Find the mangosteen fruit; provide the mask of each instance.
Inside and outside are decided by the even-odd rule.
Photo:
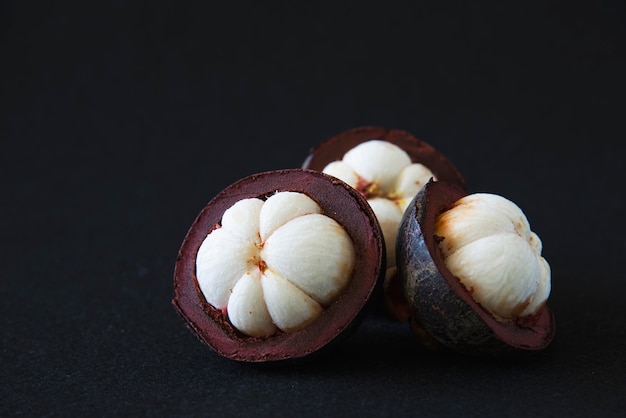
[[[554,315],[547,305],[551,287],[551,273],[549,264],[542,256],[542,241],[531,229],[527,218],[518,206],[502,196],[486,193],[468,194],[463,188],[447,183],[430,181],[415,197],[405,212],[400,226],[396,244],[398,275],[412,314],[412,330],[430,345],[441,345],[460,352],[476,354],[487,354],[536,351],[545,348],[553,339],[555,328]]]
[[[223,190],[204,207],[190,228],[180,248],[174,274],[174,306],[190,328],[207,346],[226,358],[246,362],[269,362],[309,358],[354,329],[365,315],[369,301],[382,279],[385,267],[382,233],[372,210],[362,195],[339,179],[312,170],[293,169],[260,173],[242,179]]]
[[[342,180],[354,188],[365,197],[372,208],[381,227],[386,245],[386,271],[381,306],[392,318],[402,321],[407,320],[409,311],[400,294],[401,290],[396,275],[396,265],[395,244],[402,215],[413,198],[430,179],[447,182],[465,189],[465,181],[458,170],[444,155],[429,144],[402,130],[369,126],[356,128],[342,132],[321,143],[312,149],[302,167],[323,172]]]

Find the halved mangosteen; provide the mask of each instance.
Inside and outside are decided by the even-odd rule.
[[[550,289],[550,268],[541,255],[541,242],[536,234],[531,231],[527,219],[515,204],[497,195],[469,195],[461,187],[441,182],[429,182],[409,205],[400,226],[396,249],[399,278],[412,313],[412,330],[429,345],[436,343],[460,352],[477,354],[509,352],[534,351],[545,348],[553,339],[555,328],[554,315],[546,304]]]
[[[190,228],[179,251],[174,274],[174,306],[190,328],[207,346],[226,358],[247,362],[268,362],[308,358],[345,336],[359,324],[365,314],[371,295],[376,291],[384,273],[384,244],[379,226],[372,210],[360,194],[340,180],[312,170],[292,169],[256,174],[242,179],[223,190],[204,207]]]
[[[303,164],[304,168],[320,171],[338,178],[350,185],[365,197],[373,210],[381,227],[386,245],[386,272],[380,306],[390,317],[399,321],[407,321],[411,312],[404,300],[396,272],[396,262],[395,245],[398,229],[402,216],[412,199],[430,179],[454,184],[465,189],[465,180],[455,166],[440,152],[431,145],[406,131],[372,126],[366,126],[347,130],[336,135],[314,147]]]

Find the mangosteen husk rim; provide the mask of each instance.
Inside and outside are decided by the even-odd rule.
[[[431,170],[438,180],[457,185],[465,189],[466,183],[464,178],[454,164],[442,153],[429,143],[418,138],[409,132],[404,130],[387,128],[376,126],[361,126],[341,132],[320,143],[311,149],[308,156],[303,163],[302,168],[322,171],[329,163],[342,159],[346,152],[363,142],[376,139],[386,141],[398,146],[408,154],[412,163],[421,163]]]
[[[172,303],[187,325],[200,340],[218,354],[233,360],[248,362],[278,362],[312,357],[350,334],[361,323],[369,308],[372,295],[378,292],[385,271],[384,244],[380,228],[373,212],[363,196],[344,182],[331,176],[311,170],[301,169],[286,169],[257,173],[241,179],[227,187],[212,199],[201,211],[187,232],[178,254],[174,274],[174,297]],[[316,320],[301,330],[289,333],[279,332],[268,337],[249,337],[239,332],[230,324],[225,313],[207,303],[199,287],[195,273],[195,263],[198,249],[208,233],[219,225],[224,211],[240,200],[254,197],[264,199],[279,191],[291,191],[304,193],[319,204],[324,214],[334,219],[345,228],[354,243],[357,257],[351,279],[346,288],[322,313]]]
[[[455,185],[431,180],[415,197],[404,214],[397,240],[397,256],[398,274],[402,283],[407,301],[411,306],[415,321],[443,345],[461,352],[476,353],[491,353],[517,351],[535,351],[545,348],[553,339],[555,328],[554,314],[546,303],[537,314],[509,320],[498,320],[485,308],[475,300],[459,279],[448,270],[434,234],[434,226],[437,216],[451,208],[454,202],[468,194],[465,190]],[[410,262],[417,263],[424,273],[421,277],[412,277]]]

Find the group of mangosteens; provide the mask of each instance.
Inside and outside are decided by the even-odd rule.
[[[215,352],[230,359],[248,362],[270,362],[310,357],[357,327],[372,304],[378,305],[390,320],[408,322],[415,336],[427,347],[444,347],[464,353],[479,354],[530,352],[547,347],[554,334],[554,316],[546,304],[550,292],[551,268],[541,255],[542,245],[519,206],[504,197],[487,193],[468,194],[464,178],[453,164],[433,146],[402,130],[363,126],[340,133],[314,147],[300,168],[273,171],[250,175],[225,188],[204,207],[191,226],[181,246],[175,266],[173,304],[190,329]]]

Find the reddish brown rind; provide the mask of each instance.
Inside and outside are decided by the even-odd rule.
[[[362,318],[371,295],[375,292],[384,274],[384,244],[381,232],[373,212],[363,197],[353,189],[338,179],[310,170],[293,169],[260,173],[242,179],[223,190],[204,207],[190,228],[179,251],[174,274],[174,306],[192,331],[208,346],[219,354],[233,360],[249,362],[270,362],[309,357],[318,352],[354,329]],[[195,272],[196,258],[199,247],[209,232],[220,224],[223,213],[237,201],[247,198],[266,198],[279,191],[291,191],[304,193],[319,204],[324,214],[332,218],[344,227],[355,245],[356,257],[352,278],[343,293],[323,311],[320,317],[303,329],[292,333],[278,333],[269,337],[248,337],[235,330],[224,313],[208,304],[199,289]]]
[[[421,163],[430,169],[438,180],[450,183],[465,188],[466,184],[464,178],[450,160],[428,143],[417,138],[407,131],[380,127],[367,126],[356,128],[342,132],[321,143],[311,150],[310,154],[303,164],[303,168],[321,171],[331,162],[341,160],[346,152],[363,142],[375,139],[383,140],[394,144],[406,151],[413,163]]]
[[[499,322],[489,312],[476,302],[460,281],[447,268],[437,244],[434,232],[434,224],[437,216],[451,207],[454,202],[467,194],[464,190],[456,186],[440,182],[431,181],[418,194],[407,208],[400,226],[396,249],[398,269],[398,274],[403,286],[406,298],[410,303],[415,320],[438,341],[445,346],[460,352],[476,354],[490,354],[513,351],[528,351],[544,349],[551,341],[555,330],[554,316],[548,306],[544,306],[537,315],[523,317],[513,321]]]

